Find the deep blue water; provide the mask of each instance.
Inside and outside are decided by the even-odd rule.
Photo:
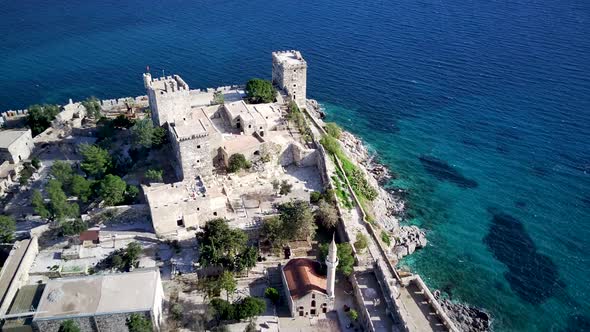
[[[271,77],[270,51],[288,48],[300,48],[308,62],[308,95],[324,103],[330,118],[365,139],[399,177],[389,185],[409,189],[409,222],[427,228],[431,245],[402,263],[423,274],[429,285],[449,291],[453,298],[488,308],[495,317],[494,326],[497,331],[590,331],[590,228],[590,2],[583,0],[548,0],[288,1],[155,1],[151,0],[89,1],[0,1],[0,6],[0,109],[19,108],[38,102],[60,103],[93,95],[103,98],[143,95],[141,74],[147,64],[156,72],[180,73],[193,88],[243,83],[251,77]]]

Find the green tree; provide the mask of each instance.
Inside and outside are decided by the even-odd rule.
[[[33,175],[35,170],[32,166],[31,163],[25,162],[24,165],[23,169],[21,170],[19,180],[19,184],[24,186],[24,185],[28,184],[29,180],[32,176]]]
[[[152,332],[153,328],[151,320],[144,315],[133,313],[128,317],[126,324],[130,332]]]
[[[75,321],[71,320],[66,320],[62,322],[58,330],[58,332],[80,332],[81,330],[77,323]]]
[[[142,251],[142,249],[141,245],[137,242],[132,242],[127,245],[127,246],[124,252],[124,263],[129,266],[134,266],[137,262]]]
[[[134,144],[146,148],[150,148],[153,146],[159,146],[164,142],[165,138],[165,130],[160,127],[154,127],[152,122],[149,118],[145,118],[135,122],[135,124],[130,128],[132,135]]]
[[[71,193],[79,198],[82,202],[87,202],[92,195],[92,188],[93,182],[84,178],[83,176],[77,175],[73,175],[71,182],[71,190],[70,188]]]
[[[248,101],[253,104],[262,103],[269,103],[274,102],[277,93],[273,86],[271,82],[266,80],[254,78],[247,82],[245,91],[246,91]]]
[[[28,112],[27,121],[27,125],[31,128],[33,137],[41,133],[47,129],[60,111],[59,107],[56,105],[46,105],[33,105],[29,107]]]
[[[225,300],[218,298],[213,298],[210,303],[210,308],[213,309],[212,315],[216,317],[218,321],[229,320],[234,320],[236,317],[235,306],[229,302]]]
[[[332,137],[336,139],[340,139],[342,133],[342,129],[335,123],[331,122],[327,123],[326,122],[325,128],[326,132]]]
[[[144,176],[146,179],[157,182],[162,182],[163,178],[163,171],[161,170],[153,169],[149,169],[145,172]]]
[[[127,184],[119,177],[115,175],[109,174],[101,181],[99,191],[99,195],[105,204],[110,206],[118,204],[125,200],[125,195]]]
[[[339,261],[338,263],[337,270],[346,276],[349,276],[353,271],[353,267],[355,263],[353,254],[352,247],[348,242],[337,244],[337,256]],[[319,246],[318,259],[320,262],[324,262],[327,256],[329,249],[329,244],[325,243]]]
[[[96,97],[92,96],[83,101],[82,104],[85,108],[87,112],[88,115],[93,118],[98,119],[101,117],[101,108],[99,100]]]
[[[60,231],[61,235],[66,236],[77,235],[84,231],[88,229],[88,227],[87,223],[82,220],[78,218],[71,220],[62,221],[60,225]]]
[[[250,319],[254,317],[258,316],[264,313],[266,309],[266,302],[261,299],[253,297],[247,297],[238,302],[237,307],[238,319],[246,319],[246,318]]]
[[[237,288],[237,281],[236,281],[233,273],[228,271],[223,271],[223,273],[219,276],[218,281],[219,288],[226,291],[226,298],[229,302],[229,296],[235,292]]]
[[[67,188],[69,187],[74,173],[70,163],[63,161],[56,161],[52,164],[50,173],[53,178],[60,182]]]
[[[279,302],[280,298],[280,294],[277,289],[272,287],[269,287],[265,289],[265,293],[264,293],[266,298],[270,299],[272,303],[276,305]]]
[[[289,194],[292,190],[293,185],[288,182],[287,180],[283,180],[280,185],[279,195],[285,195]]]
[[[261,230],[260,236],[262,240],[270,243],[276,249],[281,248],[285,243],[288,239],[283,229],[283,224],[279,217],[274,216],[265,219],[262,225]]]
[[[48,183],[46,189],[49,200],[49,204],[48,209],[53,220],[61,220],[65,218],[74,218],[79,216],[79,208],[77,204],[67,202],[67,197],[63,190],[63,186],[62,183],[55,179],[51,179]]]
[[[81,164],[81,167],[88,175],[101,178],[111,167],[112,165],[112,160],[110,155],[108,151],[99,147],[95,145],[81,144],[80,151],[83,157],[83,160]]]
[[[312,214],[308,203],[300,200],[288,202],[278,205],[279,216],[282,222],[285,238],[289,240],[298,240],[311,238],[315,233],[316,228]]]
[[[35,213],[36,213],[43,218],[46,219],[50,218],[51,214],[47,207],[40,191],[38,190],[34,190],[32,196],[31,203],[34,209]]]
[[[356,236],[356,240],[354,244],[355,249],[360,252],[361,251],[368,247],[368,240],[365,234],[359,232]]]
[[[249,272],[250,269],[255,266],[257,261],[258,255],[258,251],[256,247],[252,246],[248,246],[243,252],[238,255],[236,262],[236,270],[239,271],[247,270]]]
[[[214,219],[207,222],[203,228],[203,232],[197,234],[200,246],[200,252],[199,263],[203,266],[222,266],[230,270],[237,270],[237,257],[246,250],[247,236],[243,230],[230,228],[225,219]]]
[[[14,233],[16,230],[16,225],[15,221],[12,217],[3,215],[0,215],[0,242],[5,243],[9,243],[14,241]]]
[[[338,221],[338,214],[336,208],[331,204],[323,200],[320,201],[316,215],[319,221],[325,228],[330,229],[335,227]]]
[[[251,166],[243,154],[237,153],[238,154],[234,154],[229,158],[228,163],[228,172],[233,173],[238,171],[241,169],[246,169],[250,167]]]

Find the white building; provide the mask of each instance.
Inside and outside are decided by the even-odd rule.
[[[0,131],[0,163],[6,160],[14,164],[18,163],[24,160],[28,159],[33,150],[34,146],[31,131],[30,129],[22,130],[10,129],[12,130],[4,130]]]
[[[306,258],[299,258],[291,259],[282,269],[282,277],[284,289],[285,289],[291,316],[311,317],[323,314],[334,309],[335,268],[336,269],[338,262],[336,254],[336,245],[333,239],[329,248],[329,252],[326,262],[328,270],[327,273],[327,278],[320,273],[320,263],[314,260]]]
[[[155,269],[150,269],[126,273],[99,275],[58,279],[52,279],[46,284],[36,311],[33,318],[33,326],[40,331],[49,332],[57,332],[62,322],[66,320],[74,320],[83,332],[111,331],[127,331],[126,320],[132,314],[139,314],[151,319],[154,329],[159,330],[162,319],[162,303],[164,294],[159,271]]]

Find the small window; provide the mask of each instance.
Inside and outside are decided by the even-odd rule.
[[[200,149],[201,147],[201,145],[197,145],[197,148]]]
[[[316,294],[312,293],[312,299],[315,299],[315,295]]]
[[[315,307],[316,306],[316,302],[317,301],[313,300],[311,302],[311,307]]]
[[[249,125],[248,128],[252,128],[252,125]]]
[[[184,224],[183,219],[178,219],[177,222],[177,226],[185,227],[184,226]]]
[[[200,211],[200,209],[201,208],[197,207],[197,211]]]
[[[200,160],[195,161],[198,163],[200,163]]]
[[[217,216],[217,212],[213,212],[213,215],[216,216]]]

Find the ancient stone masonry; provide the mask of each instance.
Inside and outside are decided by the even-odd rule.
[[[300,51],[290,50],[288,51],[280,51],[272,53],[272,81],[278,88],[282,90],[288,95],[297,103],[299,107],[306,107],[306,90],[307,68],[307,63],[303,58]]]
[[[144,85],[147,91],[153,122],[159,126],[162,126],[166,123],[173,123],[185,117],[191,111],[191,100],[189,87],[180,76],[176,75],[152,79],[150,72],[143,75]]]

